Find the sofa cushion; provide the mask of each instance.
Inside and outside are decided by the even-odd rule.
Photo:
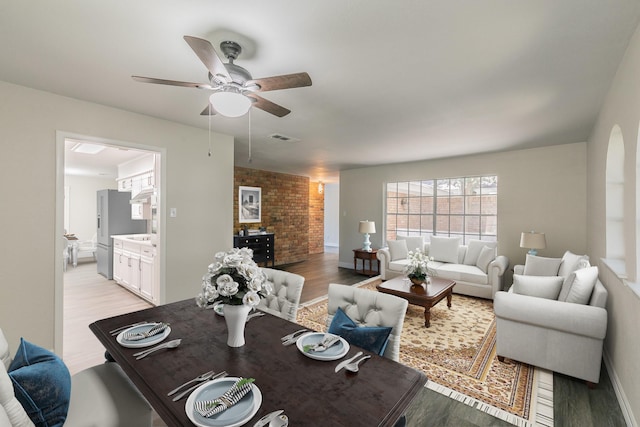
[[[481,269],[476,266],[471,266],[460,264],[443,263],[437,266],[437,263],[430,263],[430,266],[435,266],[437,277],[439,277],[451,280],[469,282],[484,285],[488,284],[488,276]]]
[[[71,389],[71,380],[69,372],[63,361],[53,353],[43,348],[33,344],[21,338],[20,345],[8,370],[13,383],[16,397],[35,425],[49,427],[62,426],[66,419],[69,405]]]
[[[598,278],[598,267],[596,266],[576,270],[572,275],[574,278],[571,284],[570,289],[565,301],[567,302],[579,304],[588,304],[595,285]]]
[[[424,236],[406,236],[398,235],[396,240],[403,240],[406,242],[407,250],[410,251],[424,250]]]
[[[432,236],[430,242],[429,256],[434,258],[435,261],[438,261],[452,263],[457,263],[459,259],[458,252],[461,240],[461,237],[446,237]]]
[[[557,300],[561,301],[565,301],[569,293],[572,284],[575,279],[575,272],[581,269],[586,268],[591,266],[588,260],[580,260],[576,265],[578,268],[570,272],[564,279],[563,285]]]
[[[589,263],[589,257],[586,255],[576,255],[569,251],[566,251],[562,258],[562,260],[558,272],[558,276],[562,276],[566,278],[574,271],[578,269],[587,267]]]
[[[409,259],[402,259],[398,260],[389,262],[389,270],[392,270],[398,272],[403,272],[405,268],[409,263]]]
[[[524,269],[524,275],[535,276],[557,276],[562,259],[560,258],[550,258],[535,256],[527,254]]]
[[[494,260],[496,256],[496,249],[488,246],[484,246],[481,250],[476,262],[476,266],[481,269],[485,273],[487,273],[488,265]]]
[[[497,242],[493,242],[477,240],[470,240],[467,246],[467,248],[463,263],[467,265],[476,265],[478,257],[483,247],[487,246],[491,248],[497,249]]]
[[[389,240],[387,242],[389,249],[390,257],[390,261],[393,261],[408,258],[408,248],[405,240]]]
[[[373,352],[381,356],[383,355],[387,345],[389,336],[393,328],[391,327],[359,327],[339,306],[329,327],[328,332],[342,337],[350,344],[360,347],[368,351]]]
[[[559,276],[527,276],[514,274],[513,279],[513,292],[521,295],[525,295],[553,300],[557,300],[563,282],[563,278]]]

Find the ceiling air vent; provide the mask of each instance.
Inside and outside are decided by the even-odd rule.
[[[269,134],[269,138],[276,141],[289,142],[296,142],[300,141],[300,139],[291,137],[284,135],[275,133],[270,135]]]

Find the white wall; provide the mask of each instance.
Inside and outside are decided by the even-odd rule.
[[[586,143],[575,143],[549,147],[472,156],[371,167],[343,171],[340,176],[340,265],[349,268],[353,266],[353,249],[362,246],[363,237],[358,232],[358,222],[367,218],[376,222],[377,233],[371,235],[372,247],[380,247],[383,240],[383,190],[385,182],[494,174],[498,176],[498,252],[509,257],[511,265],[524,263],[526,250],[519,247],[520,232],[534,230],[546,233],[547,248],[538,252],[541,256],[560,257],[567,250],[577,253],[586,253]]]
[[[626,266],[631,277],[635,277],[637,251],[636,244],[636,203],[638,187],[635,183],[637,178],[638,128],[640,121],[640,85],[637,80],[640,75],[640,26],[631,40],[624,58],[620,65],[588,143],[588,190],[589,194],[588,209],[588,249],[593,263],[597,263],[600,268],[600,277],[609,292],[607,308],[609,321],[605,346],[606,356],[620,385],[626,405],[627,414],[631,420],[632,425],[638,425],[640,414],[640,365],[637,360],[640,355],[640,298],[625,283],[609,270],[601,260],[606,254],[605,177],[607,148],[611,131],[615,125],[620,126],[623,136],[625,155],[624,175],[625,179],[625,240]]]
[[[58,131],[98,137],[166,151],[166,162],[163,156],[164,191],[163,208],[176,207],[179,215],[174,219],[164,215],[163,245],[166,257],[161,282],[166,285],[162,298],[168,302],[194,297],[199,290],[201,277],[216,251],[227,249],[231,244],[233,193],[233,137],[220,134],[213,134],[213,157],[207,157],[208,131],[10,84],[0,81],[0,198],[2,205],[0,220],[3,238],[13,244],[12,250],[3,252],[0,262],[0,323],[13,349],[17,348],[19,337],[23,336],[36,344],[61,352],[61,311],[55,308],[61,301],[62,269],[61,253],[62,243],[58,237],[62,232],[62,197],[57,198],[57,192],[63,193],[63,177],[61,173],[63,153],[55,139]]]
[[[110,179],[95,177],[65,175],[65,186],[69,188],[69,233],[73,233],[81,241],[86,240],[90,240],[97,229],[97,207],[96,194],[98,190],[107,189],[117,189],[117,183],[114,179]]]
[[[339,184],[333,183],[325,184],[324,197],[324,242],[325,246],[335,247],[339,247]]]

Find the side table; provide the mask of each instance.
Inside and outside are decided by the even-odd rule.
[[[365,275],[371,277],[380,274],[380,262],[377,258],[377,249],[372,249],[371,251],[367,251],[362,249],[354,249],[354,272]],[[358,259],[362,260],[362,269],[358,271],[357,264]],[[376,261],[377,265],[377,270],[372,269],[372,261]],[[369,267],[370,268],[366,269],[366,263],[367,259],[369,263]]]

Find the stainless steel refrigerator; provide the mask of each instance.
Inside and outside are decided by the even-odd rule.
[[[146,220],[133,220],[131,217],[131,206],[129,202],[131,198],[131,192],[120,192],[116,190],[109,189],[107,190],[98,190],[97,195],[97,272],[108,279],[113,279],[113,242],[112,235],[131,234],[143,234],[147,232],[147,227]]]

